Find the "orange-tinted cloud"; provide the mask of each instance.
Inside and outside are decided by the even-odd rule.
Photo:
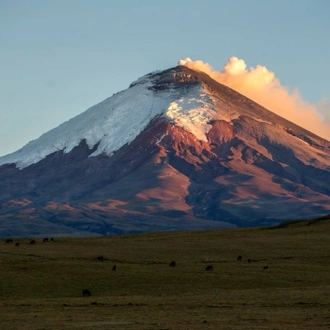
[[[225,65],[222,71],[215,71],[209,64],[199,60],[193,61],[189,58],[181,59],[178,64],[186,66],[197,71],[203,71],[217,81],[237,91],[277,114],[307,129],[324,138],[330,140],[330,110],[329,103],[325,99],[314,105],[304,101],[296,89],[292,94],[283,86],[273,72],[269,71],[265,66],[258,65],[254,68],[247,69],[245,61],[236,57],[231,57]]]

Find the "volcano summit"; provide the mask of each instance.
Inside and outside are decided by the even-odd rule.
[[[164,71],[147,74],[131,84],[129,88],[114,95],[31,142],[16,152],[0,158],[0,220],[2,237],[23,236],[112,234],[147,231],[201,229],[275,224],[288,219],[313,217],[330,213],[330,142],[267,110],[251,100],[214,80],[207,75],[184,66],[178,66]]]

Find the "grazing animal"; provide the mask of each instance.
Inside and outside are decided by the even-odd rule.
[[[13,240],[12,239],[8,239],[4,242],[7,244],[9,244],[13,243]]]
[[[213,271],[213,265],[208,265],[205,269],[205,271]]]
[[[82,293],[83,295],[83,297],[87,297],[91,296],[91,292],[87,289],[84,289]]]
[[[176,262],[175,261],[171,261],[170,266],[171,267],[176,267]]]
[[[97,261],[99,261],[103,262],[104,261],[104,257],[103,256],[99,256],[98,258],[97,256]]]
[[[242,256],[240,254],[237,258],[237,261],[242,261]]]
[[[117,269],[116,265],[113,265],[112,270],[112,271],[116,271]]]
[[[16,245],[14,246],[19,246],[19,242],[18,242],[14,244]]]
[[[43,241],[44,242],[49,242],[49,239],[48,238],[44,238]]]
[[[31,245],[35,245],[36,243],[36,241],[35,240],[31,240],[29,244]]]
[[[263,267],[263,270],[268,270],[269,268],[269,266],[267,265]]]
[[[50,238],[50,241],[54,242],[54,238]]]
[[[249,263],[251,263],[251,259],[249,257],[248,262]]]

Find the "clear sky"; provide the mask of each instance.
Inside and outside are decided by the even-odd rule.
[[[234,56],[245,60],[248,66],[264,65],[278,77],[282,84],[292,90],[298,87],[303,99],[313,104],[325,97],[330,98],[330,0],[207,0],[201,1],[187,0],[92,0],[0,0],[0,156],[15,151],[26,143],[115,93],[126,88],[132,81],[149,72],[168,68],[176,65],[179,59],[189,57],[195,60],[199,59],[209,63],[215,69],[220,71],[229,57]]]

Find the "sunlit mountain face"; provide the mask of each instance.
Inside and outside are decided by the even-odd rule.
[[[151,231],[204,229],[275,224],[289,219],[313,217],[330,213],[330,142],[269,111],[241,94],[217,82],[205,73],[183,66],[179,66],[167,70],[150,73],[131,84],[129,88],[114,95],[31,142],[16,152],[0,158],[0,233],[1,237],[22,236],[70,236],[105,235]]]

